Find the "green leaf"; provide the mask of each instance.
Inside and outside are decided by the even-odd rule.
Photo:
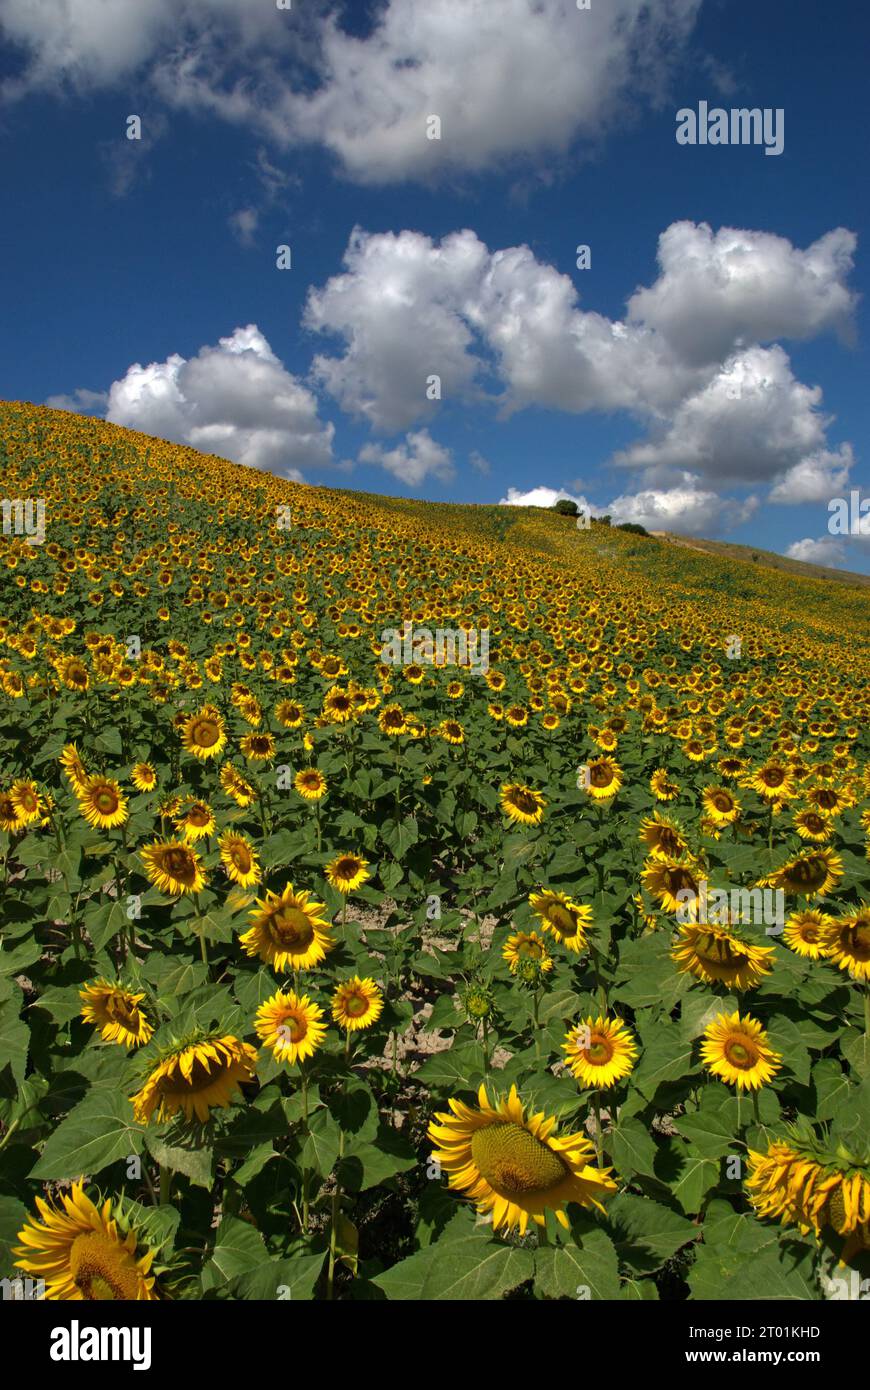
[[[615,1233],[616,1246],[623,1259],[639,1272],[651,1272],[667,1262],[677,1251],[700,1235],[700,1230],[683,1216],[657,1202],[627,1193],[621,1193],[608,1204],[608,1220]]]
[[[166,1143],[159,1133],[150,1129],[145,1132],[145,1143],[148,1150],[158,1165],[177,1172],[188,1178],[193,1185],[210,1190],[214,1180],[214,1151],[211,1146],[191,1147],[174,1146]]]
[[[481,1046],[473,1041],[456,1045],[427,1059],[415,1074],[415,1078],[436,1089],[451,1089],[458,1088],[466,1092],[475,1090],[484,1076],[484,1054]]]
[[[617,1254],[613,1243],[603,1230],[590,1230],[575,1244],[548,1246],[538,1249],[535,1255],[535,1288],[540,1297],[551,1299],[568,1298],[582,1300],[613,1299],[619,1297],[620,1289]]]
[[[4,1002],[0,1007],[0,1070],[9,1063],[14,1078],[20,1086],[24,1082],[30,1038],[30,1031],[26,1023],[19,1017],[20,1005],[20,995],[16,995]]]
[[[351,1144],[347,1155],[342,1159],[339,1170],[342,1185],[351,1191],[364,1191],[381,1184],[393,1177],[416,1166],[419,1160],[413,1148],[401,1135],[382,1125],[374,1141]]]
[[[719,1244],[711,1246],[705,1244],[698,1252],[688,1277],[693,1299],[731,1301],[736,1297],[747,1301],[819,1300],[821,1295],[814,1276],[810,1252],[796,1264],[793,1253],[773,1248],[747,1258],[747,1252]]]
[[[639,1121],[630,1118],[621,1120],[607,1138],[608,1148],[617,1171],[623,1178],[636,1174],[654,1175],[654,1163],[658,1150],[657,1145],[648,1131]]]
[[[19,1244],[18,1235],[28,1215],[27,1208],[17,1198],[3,1195],[0,1199],[0,1277],[20,1277],[21,1272],[14,1269],[15,1256],[12,1252],[12,1247]]]
[[[242,1299],[262,1301],[273,1299],[280,1301],[303,1301],[311,1299],[324,1263],[324,1253],[310,1255],[302,1254],[278,1260],[267,1260],[259,1267],[236,1277],[234,1287],[236,1295]]]
[[[339,1154],[340,1128],[328,1110],[320,1108],[310,1119],[308,1132],[299,1161],[301,1166],[326,1177],[330,1174]]]
[[[704,1088],[700,1109],[676,1116],[673,1121],[680,1135],[687,1139],[700,1156],[712,1160],[718,1160],[735,1150],[737,1139],[737,1102],[732,1096],[721,1094],[721,1089],[710,1084]]]
[[[530,1250],[515,1248],[494,1241],[482,1232],[476,1231],[458,1239],[435,1244],[399,1263],[372,1281],[393,1300],[472,1301],[491,1301],[499,1299],[534,1276],[534,1253]]]
[[[220,1223],[212,1257],[204,1267],[201,1274],[202,1289],[206,1292],[226,1284],[237,1276],[257,1271],[269,1259],[261,1233],[249,1223],[231,1215],[225,1215]]]
[[[42,947],[31,935],[14,946],[10,946],[4,941],[0,950],[0,975],[4,976],[17,975],[25,971],[39,959],[42,953]]]
[[[389,821],[381,825],[380,830],[381,837],[384,843],[396,859],[401,861],[408,849],[416,843],[419,837],[418,823],[415,817],[408,816],[399,822]]]
[[[684,1145],[675,1150],[680,1159],[680,1167],[678,1175],[670,1185],[672,1191],[686,1215],[696,1215],[701,1209],[704,1196],[717,1181],[719,1174],[719,1166],[716,1162],[693,1153],[688,1146]]]
[[[125,1092],[106,1086],[100,1086],[86,1095],[70,1112],[49,1137],[42,1154],[30,1174],[31,1178],[63,1180],[88,1175],[93,1176],[120,1159],[141,1153],[146,1132],[134,1122],[130,1102]]]
[[[693,1043],[680,1040],[678,1029],[666,1025],[654,1032],[650,1029],[644,1039],[645,1046],[640,1062],[633,1074],[634,1084],[648,1100],[653,1100],[660,1083],[672,1080],[685,1080],[698,1071],[698,1064],[693,1061]]]

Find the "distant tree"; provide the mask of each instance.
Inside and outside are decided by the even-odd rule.
[[[617,529],[636,535],[648,537],[649,533],[645,527],[637,523],[623,523],[618,525]]]
[[[578,506],[575,501],[565,498],[560,498],[554,505],[553,509],[560,515],[575,517],[579,514]]]
[[[611,516],[608,514],[596,517],[592,517],[593,524],[605,525],[609,526],[611,523]]]

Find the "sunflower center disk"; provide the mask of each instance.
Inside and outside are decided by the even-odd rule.
[[[183,850],[173,850],[166,855],[165,864],[165,870],[174,877],[183,881],[190,877],[192,862],[190,858]]]
[[[527,1194],[546,1191],[556,1186],[564,1180],[568,1171],[558,1155],[515,1122],[495,1124],[475,1130],[471,1142],[472,1156],[481,1174],[493,1188],[506,1194]]]
[[[132,1300],[137,1299],[138,1283],[125,1253],[119,1245],[98,1232],[90,1232],[76,1237],[70,1249],[70,1268],[73,1280],[84,1299],[93,1301]]]
[[[289,946],[304,946],[309,944],[313,938],[314,932],[309,920],[301,910],[289,907],[285,907],[276,912],[272,920],[271,926],[274,934],[282,945]]]
[[[571,914],[565,909],[558,906],[549,908],[548,917],[551,926],[563,936],[573,936],[576,932],[576,923]]]
[[[849,955],[856,960],[865,962],[870,960],[870,927],[861,926],[849,928],[847,934],[847,947]]]
[[[725,1054],[732,1066],[742,1070],[751,1069],[759,1059],[756,1051],[748,1040],[741,1041],[730,1038],[725,1045]]]

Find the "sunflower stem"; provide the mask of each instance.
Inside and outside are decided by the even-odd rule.
[[[594,1093],[594,1097],[593,1102],[596,1126],[596,1133],[595,1137],[596,1151],[599,1167],[603,1162],[603,1131],[601,1115],[601,1095],[600,1090],[596,1089]]]
[[[331,1221],[329,1255],[329,1261],[327,1279],[327,1299],[331,1302],[334,1298],[334,1277],[337,1260],[337,1230],[342,1190],[339,1178],[336,1175],[336,1183],[331,1202]],[[346,1033],[345,1056],[346,1062],[349,1066],[351,1053],[351,1033],[349,1028]],[[339,1134],[338,1165],[343,1157],[345,1136],[342,1127]],[[342,1086],[342,1099],[346,1094],[346,1079]]]
[[[307,1236],[309,1227],[309,1170],[303,1166],[302,1177],[302,1219],[301,1223],[303,1235]],[[304,1063],[300,1061],[300,1074],[303,1120],[304,1128],[307,1136],[309,1129],[308,1094],[308,1077]]]
[[[171,1197],[172,1171],[169,1167],[161,1165],[159,1171],[160,1178],[159,1183],[160,1206],[165,1206],[170,1204]]]

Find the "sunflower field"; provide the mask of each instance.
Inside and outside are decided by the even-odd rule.
[[[444,506],[303,486],[100,422],[26,404],[0,404],[2,497],[44,503],[44,537],[23,533],[7,503],[0,546],[0,1278],[32,1282],[51,1300],[637,1300],[827,1298],[853,1273],[870,1275],[870,589],[792,576],[533,509]]]

